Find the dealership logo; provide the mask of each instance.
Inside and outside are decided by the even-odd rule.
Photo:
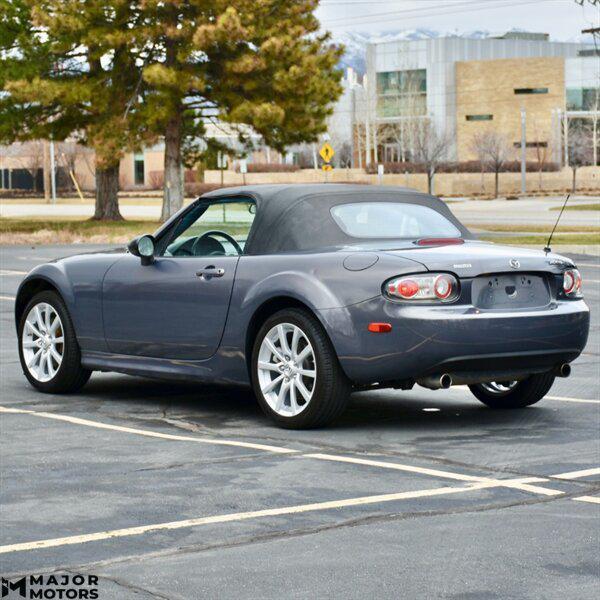
[[[520,268],[520,261],[516,259],[510,259],[509,263],[510,265],[513,269],[517,269]]]
[[[97,600],[98,596],[98,577],[93,575],[67,574],[63,575],[31,575],[12,582],[6,578],[1,577],[1,598],[14,599],[22,598],[48,600]]]
[[[3,598],[7,596],[13,591],[17,592],[20,596],[26,598],[27,596],[27,585],[26,576],[17,581],[12,582],[4,578],[1,579],[1,597]]]

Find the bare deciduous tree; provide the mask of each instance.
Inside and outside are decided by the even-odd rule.
[[[569,165],[572,170],[572,193],[576,192],[576,174],[579,167],[592,164],[593,160],[592,135],[591,128],[581,120],[573,120],[569,122],[568,141],[568,151]]]
[[[33,189],[37,192],[37,176],[40,170],[44,170],[44,146],[42,141],[37,140],[24,143],[20,148],[20,156],[19,161],[22,165],[30,174],[33,181]]]
[[[494,197],[497,198],[499,193],[499,173],[510,157],[512,149],[507,139],[504,135],[492,130],[488,130],[483,132],[475,134],[472,139],[471,147],[482,163],[482,169],[485,165],[492,170],[495,176],[494,185]]]
[[[427,118],[415,120],[412,124],[411,129],[414,151],[414,161],[421,164],[426,168],[428,187],[428,192],[433,194],[433,188],[434,178],[439,165],[447,155],[452,139],[449,133],[445,131],[438,130],[435,125],[431,120]]]

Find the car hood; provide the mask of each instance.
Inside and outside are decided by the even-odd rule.
[[[559,273],[568,266],[574,266],[571,260],[553,253],[545,254],[543,250],[527,249],[476,241],[466,241],[462,244],[456,244],[426,247],[413,247],[387,251],[386,253],[419,262],[429,271],[448,271],[453,272],[462,277],[475,277],[482,274],[505,272],[537,272],[542,271]]]

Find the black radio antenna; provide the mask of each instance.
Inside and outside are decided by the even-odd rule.
[[[570,194],[567,195],[553,229],[549,237],[546,246],[544,247],[544,251],[547,255],[551,250],[550,243],[560,220],[570,197]]]

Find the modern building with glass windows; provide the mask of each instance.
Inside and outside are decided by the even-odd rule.
[[[520,145],[523,111],[528,153],[545,146],[554,161],[564,157],[565,124],[571,119],[588,119],[591,128],[598,130],[600,74],[600,53],[593,45],[550,41],[545,33],[511,32],[501,36],[478,39],[451,37],[369,44],[367,51],[367,100],[355,116],[356,123],[364,123],[360,143],[364,152],[361,162],[409,160],[411,156],[410,139],[410,124],[417,119],[428,119],[436,130],[450,137],[449,158],[460,160],[474,159],[471,140],[477,132],[492,128],[506,136],[510,143]]]

